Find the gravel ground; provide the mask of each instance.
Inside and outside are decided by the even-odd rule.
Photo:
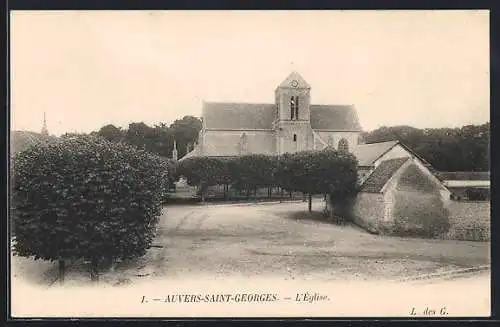
[[[490,264],[489,243],[443,240],[412,239],[371,235],[353,225],[338,226],[323,222],[320,213],[324,204],[318,200],[313,203],[313,214],[307,213],[307,202],[292,203],[245,205],[183,205],[167,207],[161,219],[155,244],[143,258],[117,265],[114,270],[101,273],[100,282],[112,285],[128,285],[147,280],[175,278],[214,279],[233,277],[267,277],[285,280],[393,280],[420,275]],[[51,285],[55,280],[57,270],[55,264],[12,257],[12,273],[13,281],[20,279],[39,285]],[[74,264],[67,269],[66,284],[84,284],[90,282],[85,266]]]

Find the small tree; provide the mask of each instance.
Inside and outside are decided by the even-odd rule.
[[[330,217],[333,218],[334,210],[336,206],[340,206],[342,214],[346,214],[346,209],[350,208],[351,201],[359,191],[357,183],[357,159],[351,153],[345,152],[339,152],[330,149],[322,150],[325,160],[329,162],[328,167],[325,171],[324,181],[320,183],[319,190],[326,191],[331,208],[330,212]]]
[[[323,151],[304,151],[281,157],[280,163],[280,181],[285,189],[302,192],[308,195],[308,211],[312,212],[312,195],[319,194],[330,194],[334,201],[345,198],[347,193],[351,194],[352,192],[347,190],[355,190],[357,175],[355,158],[349,154],[328,149]]]
[[[201,199],[204,202],[204,197],[207,187],[215,185],[219,182],[221,178],[220,175],[224,169],[224,165],[221,159],[209,157],[193,157],[180,161],[177,166],[176,173],[179,176],[184,176],[187,180],[188,185],[193,186],[198,186]]]
[[[229,195],[229,187],[232,183],[235,175],[235,164],[237,159],[233,158],[221,158],[218,167],[218,171],[216,172],[217,178],[217,184],[222,184],[224,187],[224,199],[227,200]]]
[[[317,194],[329,194],[329,201],[332,207],[354,194],[356,190],[357,172],[357,163],[354,156],[345,152],[338,152],[332,149],[320,151],[304,151],[281,157],[279,162],[278,177],[282,187],[290,191],[298,191],[308,194],[308,211],[312,212],[312,195]]]
[[[232,164],[231,170],[232,176],[232,184],[234,188],[247,191],[247,197],[250,197],[251,190],[256,196],[257,189],[261,187],[268,187],[273,184],[274,180],[275,168],[274,157],[261,154],[249,154],[251,155],[246,155],[235,158]]]
[[[86,136],[67,137],[56,144],[29,148],[15,156],[13,162],[12,190],[13,226],[16,237],[14,251],[17,255],[53,261],[58,260],[61,268],[66,260],[84,259],[90,262],[91,278],[97,279],[98,265],[106,260],[131,258],[144,255],[151,244],[162,207],[161,203],[166,191],[168,180],[167,162],[161,158],[121,143],[112,143],[101,138]]]
[[[293,183],[294,175],[293,169],[291,169],[291,165],[293,165],[292,158],[292,154],[286,153],[276,158],[274,178],[276,184],[277,183],[280,187],[282,194],[284,189],[285,190],[291,191],[293,187]],[[283,196],[283,194],[280,195]]]

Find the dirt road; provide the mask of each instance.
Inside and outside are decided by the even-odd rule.
[[[464,268],[489,265],[489,243],[477,242],[413,239],[372,235],[354,226],[337,226],[317,220],[323,205],[320,200],[313,203],[314,215],[307,213],[307,203],[291,203],[248,205],[188,205],[167,207],[158,226],[158,236],[146,256],[133,262],[126,262],[119,265],[113,271],[102,274],[101,280],[114,285],[128,284],[149,279],[182,278],[269,277],[287,280],[302,279],[335,280],[392,280]],[[18,277],[30,275],[37,284],[43,279],[47,282],[54,276],[56,269],[45,264],[37,263],[43,271],[31,268],[25,259],[16,258],[13,263],[18,265],[14,272]],[[75,267],[69,269],[66,282],[87,282],[88,276],[85,267]]]

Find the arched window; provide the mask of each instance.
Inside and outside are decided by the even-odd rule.
[[[338,146],[338,150],[340,151],[347,152],[349,151],[349,147],[348,142],[345,138],[343,138],[339,141]]]
[[[297,136],[295,133],[293,136],[293,141],[296,142],[297,140]]]
[[[295,98],[295,119],[298,120],[299,118],[299,98],[297,95]]]
[[[294,96],[292,96],[290,102],[290,112],[291,116],[290,119],[293,120],[294,120],[295,114],[295,103]]]

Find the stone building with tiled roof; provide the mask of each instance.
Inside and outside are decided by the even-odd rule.
[[[202,112],[202,129],[199,135],[198,144],[192,152],[187,154],[185,158],[193,156],[233,156],[256,153],[263,154],[276,154],[291,153],[305,150],[324,149],[327,145],[352,151],[358,146],[358,140],[362,129],[359,122],[356,110],[352,105],[319,105],[311,104],[310,93],[311,87],[298,73],[293,72],[275,89],[275,103],[238,103],[204,102]]]
[[[450,204],[450,192],[444,184],[415,156],[404,156],[397,158],[387,158],[379,163],[362,182],[356,200],[353,205],[352,212],[353,221],[371,232],[386,234],[397,233],[396,227],[410,231],[432,233],[430,229],[434,228],[430,221],[434,219],[445,219],[450,214],[446,211]]]
[[[415,158],[433,174],[437,174],[436,169],[428,162],[399,141],[389,141],[385,142],[382,142],[358,145],[352,152],[356,157],[358,161],[358,171],[361,184],[375,169],[379,164],[387,160],[397,158]]]
[[[352,204],[352,220],[359,225],[371,232],[393,234],[400,228],[417,233],[433,233],[433,224],[428,222],[434,216],[442,220],[447,214],[447,208],[450,204],[450,191],[438,177],[437,171],[425,160],[399,141],[384,142],[368,144],[360,144],[352,151],[358,161],[358,182],[360,190]]]

